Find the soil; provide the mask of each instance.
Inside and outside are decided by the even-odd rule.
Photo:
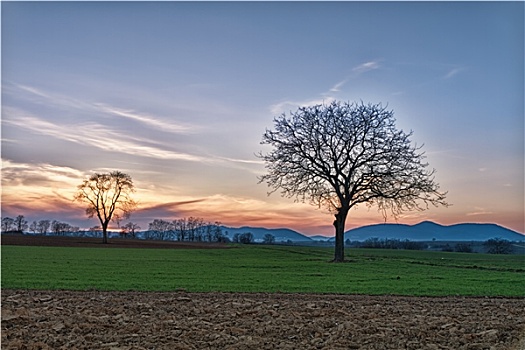
[[[272,349],[502,349],[525,350],[525,298],[421,297],[344,295],[238,293],[132,292],[3,290],[1,297],[2,304],[1,331],[2,349]],[[118,246],[114,239],[107,247]],[[10,240],[3,236],[2,245]]]
[[[227,244],[221,243],[195,242],[161,241],[162,240],[146,240],[119,238],[110,238],[106,244],[102,243],[102,238],[82,237],[54,236],[29,235],[15,234],[3,234],[1,237],[1,245],[8,245],[45,246],[75,247],[120,248],[148,248],[171,249],[221,249],[231,248]]]

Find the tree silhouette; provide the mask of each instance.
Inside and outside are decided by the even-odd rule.
[[[136,202],[131,199],[131,195],[134,191],[134,185],[130,176],[119,171],[112,171],[114,172],[101,174],[97,173],[93,174],[88,180],[84,180],[82,184],[78,186],[78,191],[75,197],[76,200],[87,203],[86,213],[90,218],[96,215],[101,224],[103,235],[103,243],[108,243],[107,234],[107,229],[110,222],[116,218],[128,218],[136,206]]]
[[[284,114],[274,119],[275,130],[266,130],[261,143],[273,146],[272,152],[257,155],[266,163],[267,174],[260,177],[260,183],[265,182],[272,189],[270,193],[280,190],[282,195],[329,209],[335,216],[334,226],[336,235],[334,262],[344,262],[344,229],[349,210],[362,203],[378,206],[385,217],[390,214],[396,217],[406,210],[423,210],[430,205],[448,205],[445,201],[446,193],[439,192],[439,186],[434,180],[435,170],[427,170],[428,164],[424,162],[424,152],[410,142],[411,133],[406,133],[396,128],[393,113],[380,105],[334,101],[329,104],[301,107],[288,118]]]
[[[275,242],[275,236],[271,234],[268,233],[264,235],[263,240],[263,244],[274,244]]]
[[[23,215],[18,215],[14,220],[14,224],[16,228],[16,231],[21,232],[22,232],[28,228],[28,222]]]
[[[2,232],[7,232],[12,231],[15,224],[15,220],[9,217],[3,217],[1,223],[1,228]]]
[[[131,222],[126,223],[121,229],[121,234],[125,236],[126,237],[129,235],[133,238],[137,237],[136,236],[136,232],[140,230],[141,228],[138,224]]]

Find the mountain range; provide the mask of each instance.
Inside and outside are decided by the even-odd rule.
[[[414,241],[486,241],[492,238],[499,238],[511,241],[518,241],[525,242],[525,235],[495,224],[464,223],[447,226],[425,221],[414,225],[384,223],[355,228],[345,232],[345,240],[362,242],[370,238],[407,240]],[[334,243],[335,238],[320,235],[312,236],[307,236],[291,229],[283,228],[272,229],[260,227],[233,227],[221,226],[223,233],[231,240],[236,234],[251,233],[256,243],[263,242],[266,234],[273,235],[276,243],[291,242],[301,244],[313,244],[317,242]],[[99,233],[87,231],[81,235],[88,237],[92,236],[98,237]],[[117,232],[110,232],[110,237],[117,237],[121,235]],[[144,232],[137,232],[137,238],[144,238]]]
[[[296,243],[305,242],[311,242],[315,241],[311,238],[293,230],[284,228],[272,229],[257,227],[250,227],[246,226],[237,228],[231,227],[222,226],[223,232],[226,233],[228,238],[232,239],[235,234],[252,233],[254,237],[255,242],[263,242],[265,234],[270,234],[274,236],[276,243],[291,241]]]
[[[352,241],[363,241],[369,238],[390,239],[395,239],[415,241],[485,241],[494,238],[499,238],[511,241],[525,241],[525,235],[519,233],[495,224],[465,223],[446,226],[429,221],[425,221],[414,225],[384,223],[360,227],[345,232],[345,240],[349,239]]]
[[[484,241],[494,238],[499,238],[511,241],[525,241],[525,235],[498,225],[494,224],[464,223],[447,226],[428,221],[426,221],[413,225],[385,223],[365,226],[349,230],[345,232],[345,240],[349,239],[352,241],[364,241],[370,238],[407,240],[414,241]],[[230,239],[237,233],[241,234],[249,232],[252,233],[256,242],[262,242],[265,234],[272,234],[275,238],[275,242],[284,242],[291,241],[295,243],[311,243],[315,241],[326,241],[333,242],[335,237],[328,237],[318,235],[309,237],[290,229],[270,229],[244,226],[239,228],[227,227],[223,227],[224,232],[227,232]]]

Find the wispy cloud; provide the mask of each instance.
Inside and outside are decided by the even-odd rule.
[[[190,198],[179,201],[141,207],[134,215],[135,220],[150,221],[154,218],[174,219],[182,217],[196,216],[208,221],[213,221],[219,218],[223,224],[231,226],[258,225],[269,227],[295,227],[304,228],[304,232],[311,230],[311,226],[316,224],[321,225],[327,221],[328,214],[321,211],[307,210],[312,208],[308,204],[297,203],[291,207],[285,203],[273,203],[269,205],[267,201],[244,197],[219,194],[206,197]]]
[[[17,186],[25,186],[44,185],[48,188],[49,184],[57,183],[61,185],[65,183],[70,184],[78,184],[79,179],[83,178],[85,174],[77,169],[45,163],[30,164],[14,162],[7,159],[2,159],[2,185]]]
[[[346,78],[340,81],[333,86],[329,91],[333,93],[340,92],[342,87],[346,84],[352,79],[358,76],[367,72],[381,68],[380,61],[378,60],[371,60],[373,61],[368,61],[360,64],[352,68],[352,74]]]
[[[194,132],[197,126],[189,125],[185,125],[171,121],[162,120],[156,117],[149,115],[136,112],[137,111],[123,109],[106,105],[107,104],[96,103],[95,106],[99,108],[103,112],[121,117],[131,119],[142,123],[145,125],[155,128],[159,130],[171,132],[176,133],[185,133]]]
[[[218,157],[218,159],[226,161],[235,163],[250,164],[264,164],[264,162],[263,161],[252,159],[254,160],[242,159],[238,158],[222,157]]]
[[[464,70],[464,68],[458,67],[451,69],[441,78],[445,79],[449,79],[455,76]]]
[[[329,91],[330,92],[339,92],[342,86],[344,86],[349,80],[350,79],[345,79],[335,84]]]
[[[379,69],[380,67],[379,61],[375,60],[373,61],[371,61],[365,62],[352,68],[352,71],[356,73],[361,74],[372,70]]]
[[[464,215],[469,216],[477,216],[490,215],[495,213],[482,207],[474,207],[474,211],[468,212]]]
[[[148,139],[126,135],[121,132],[112,129],[107,126],[97,123],[88,123],[71,125],[59,124],[55,124],[28,114],[13,108],[6,108],[5,112],[9,117],[3,119],[2,123],[13,125],[30,131],[34,133],[44,135],[58,139],[94,147],[106,151],[118,152],[136,156],[170,160],[182,160],[198,162],[207,160],[199,156],[172,150],[165,148],[160,144]],[[75,129],[75,133],[70,131]]]
[[[67,96],[47,91],[34,87],[21,84],[7,82],[2,84],[3,91],[16,97],[33,103],[46,105],[47,106],[52,106],[59,107],[62,109],[70,109],[86,111],[91,111],[95,109],[94,105],[88,102],[83,101]]]
[[[2,159],[2,207],[3,215],[28,215],[34,218],[49,218],[48,213],[61,214],[55,218],[81,216],[84,212],[83,208],[73,201],[74,193],[86,174],[73,168],[46,163],[38,163],[32,164],[16,162],[8,159]]]
[[[166,119],[146,113],[140,112],[130,109],[113,106],[106,103],[94,102],[86,101],[56,93],[45,91],[41,89],[25,85],[13,83],[4,83],[3,87],[6,92],[12,95],[34,103],[50,106],[58,107],[62,110],[69,110],[71,115],[79,115],[87,112],[94,117],[101,117],[116,116],[133,120],[139,122],[148,127],[166,132],[177,133],[177,134],[194,132],[198,129],[197,126],[186,123],[177,122],[176,118]]]
[[[335,100],[335,97],[326,96],[326,97],[308,100],[300,101],[295,101],[289,100],[280,102],[276,104],[270,106],[270,111],[275,115],[282,114],[280,113],[285,113],[291,110],[295,110],[300,107],[310,106],[313,105],[326,104],[331,102]]]
[[[44,135],[53,138],[96,148],[103,151],[116,152],[138,157],[144,157],[165,160],[175,160],[213,164],[234,168],[239,168],[246,171],[257,173],[257,169],[253,169],[253,166],[260,166],[262,162],[255,159],[246,159],[227,157],[216,155],[200,155],[183,152],[172,149],[173,146],[147,138],[136,136],[113,129],[109,126],[94,122],[70,124],[56,124],[40,118],[18,109],[5,106],[2,124],[15,126],[36,134]]]
[[[350,74],[345,78],[334,84],[328,91],[320,93],[321,98],[314,98],[301,101],[286,100],[272,105],[270,107],[270,111],[275,115],[288,112],[290,110],[294,110],[299,107],[327,103],[329,103],[337,99],[332,95],[335,93],[340,92],[342,87],[354,78],[369,71],[375,70],[381,67],[379,59],[365,62],[353,67]]]

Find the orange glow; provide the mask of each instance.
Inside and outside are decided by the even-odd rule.
[[[273,228],[289,228],[308,235],[319,234],[334,236],[333,215],[326,211],[304,203],[296,203],[290,199],[283,199],[276,194],[267,197],[260,187],[255,188],[252,194],[237,195],[185,196],[180,194],[184,189],[167,187],[161,188],[149,183],[136,181],[137,190],[133,197],[139,204],[129,221],[136,223],[143,229],[147,229],[149,223],[156,219],[172,220],[184,217],[199,217],[210,222],[218,222],[231,227],[249,226]],[[2,216],[11,216],[23,215],[29,220],[56,219],[86,229],[100,224],[96,218],[88,219],[85,214],[85,208],[82,203],[72,201],[77,187],[86,176],[72,169],[48,166],[39,166],[31,167],[25,164],[15,164],[4,160],[2,172]],[[491,207],[481,208],[473,205],[470,196],[466,199],[458,197],[451,199],[453,206],[446,208],[431,208],[427,211],[406,213],[398,219],[398,223],[413,224],[428,220],[445,225],[467,222],[484,223],[495,223],[519,232],[524,232],[524,214],[519,207],[509,210],[507,206],[493,202]],[[362,205],[356,210],[351,211],[347,220],[346,229],[385,222],[382,216],[375,208],[369,209]],[[387,222],[396,222],[391,217]],[[119,229],[114,223],[112,229]]]

